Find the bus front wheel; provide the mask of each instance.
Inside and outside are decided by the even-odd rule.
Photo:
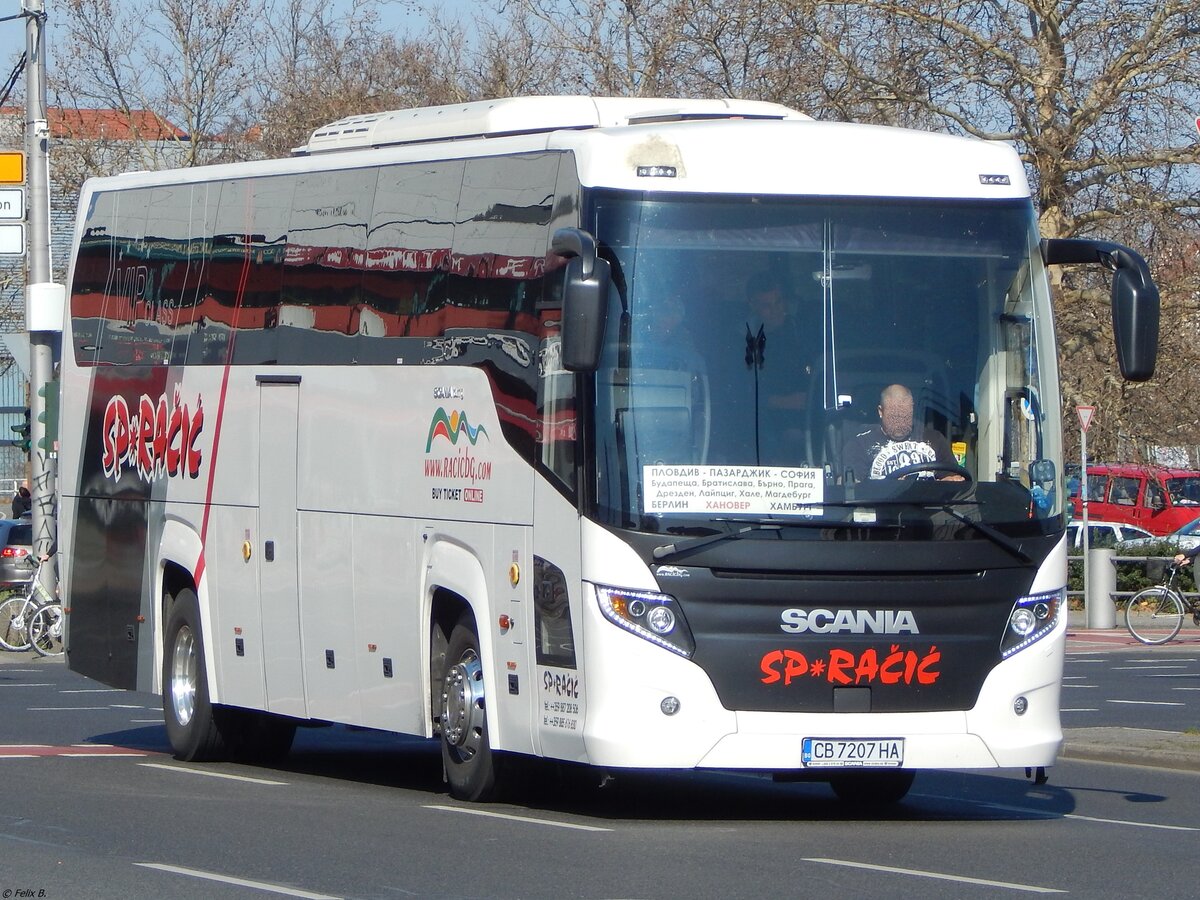
[[[473,619],[465,614],[455,626],[448,642],[438,708],[440,740],[444,770],[450,794],[457,799],[469,801],[487,801],[496,795],[500,762],[490,748],[486,712],[485,679]]]

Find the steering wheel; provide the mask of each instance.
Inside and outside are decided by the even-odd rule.
[[[969,470],[955,463],[949,463],[934,461],[932,462],[924,462],[901,467],[886,474],[884,478],[898,480],[913,475],[925,472],[939,472],[961,476],[967,481],[975,480]]]

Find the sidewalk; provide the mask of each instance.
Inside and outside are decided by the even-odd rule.
[[[1168,643],[1151,647],[1138,641],[1128,631],[1120,614],[1116,614],[1113,628],[1088,628],[1084,610],[1071,610],[1068,615],[1067,648],[1068,653],[1103,649],[1120,650],[1152,649],[1156,651],[1183,650],[1193,652],[1200,651],[1200,631],[1186,619],[1184,627],[1176,637]]]

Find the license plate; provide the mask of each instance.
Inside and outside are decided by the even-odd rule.
[[[903,765],[904,739],[899,738],[881,739],[846,739],[809,737],[802,740],[802,762],[807,767],[899,767]]]

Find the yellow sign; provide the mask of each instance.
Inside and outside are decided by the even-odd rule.
[[[22,184],[25,180],[25,153],[21,151],[0,151],[0,184]]]

